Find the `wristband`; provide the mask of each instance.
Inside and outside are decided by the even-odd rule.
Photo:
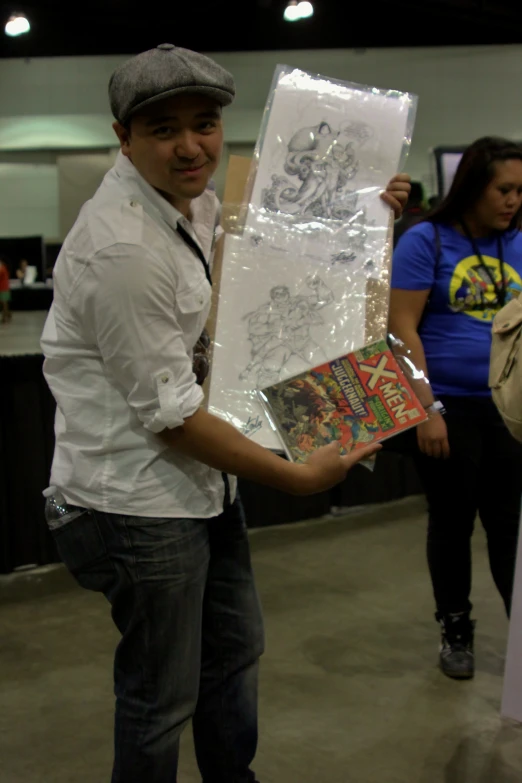
[[[425,407],[426,412],[429,414],[445,414],[445,409],[441,401],[436,400],[430,405]]]

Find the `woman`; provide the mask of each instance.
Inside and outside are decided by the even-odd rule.
[[[522,447],[507,432],[491,400],[488,377],[492,319],[502,305],[522,290],[522,236],[519,231],[522,215],[522,147],[503,139],[481,138],[465,151],[448,194],[426,219],[402,235],[394,254],[390,311],[390,331],[409,347],[415,364],[427,373],[435,400],[442,402],[446,414],[433,410],[428,421],[417,428],[415,458],[428,501],[428,560],[442,636],[440,663],[444,674],[456,678],[471,678],[474,673],[474,623],[471,619],[471,539],[477,511],[486,532],[491,572],[509,615],[511,599],[522,491]]]

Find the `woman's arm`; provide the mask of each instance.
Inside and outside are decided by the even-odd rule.
[[[416,368],[423,371],[426,378],[428,377],[427,368],[423,345],[418,333],[418,327],[430,293],[430,289],[419,290],[392,289],[390,298],[389,329],[392,335],[400,339],[410,351],[412,361]],[[435,400],[433,398],[426,403],[427,406]]]
[[[430,289],[418,290],[392,289],[390,301],[389,330],[393,335],[401,340],[411,352],[411,359],[416,368],[424,372],[425,378],[429,381],[424,350],[418,331],[419,325],[430,294]],[[418,442],[421,451],[429,456],[447,458],[450,452],[446,425],[443,416],[439,413],[432,413],[427,421],[417,427]],[[426,407],[433,403],[435,399],[430,387],[428,387],[427,399],[422,401]]]

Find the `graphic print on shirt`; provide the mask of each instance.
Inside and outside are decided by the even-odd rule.
[[[454,312],[460,312],[486,322],[491,322],[500,308],[498,294],[492,283],[492,278],[499,287],[501,280],[500,263],[498,259],[487,255],[483,257],[490,274],[490,276],[478,262],[477,257],[473,255],[463,259],[456,266],[450,283],[449,294],[449,309]],[[505,303],[518,296],[522,290],[522,279],[516,270],[508,264],[504,262],[504,274],[506,295]]]

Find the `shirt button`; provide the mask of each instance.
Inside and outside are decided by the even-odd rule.
[[[130,204],[131,207],[135,207],[137,206],[137,202],[135,201],[131,201]]]
[[[169,379],[169,377],[165,375],[161,379],[162,383],[168,383]]]
[[[204,303],[204,299],[201,295],[198,299],[200,305],[202,305]]]

